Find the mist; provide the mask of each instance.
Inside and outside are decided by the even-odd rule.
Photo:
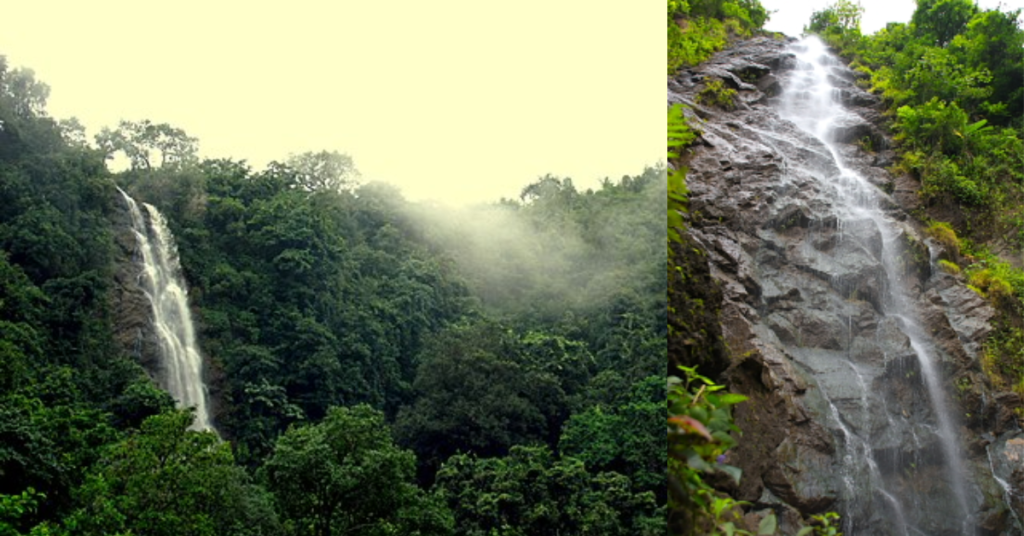
[[[666,183],[664,167],[647,168],[635,176],[625,176],[617,181],[605,179],[599,188],[577,191],[571,179],[545,176],[523,188],[519,198],[455,208],[435,203],[409,203],[405,213],[426,242],[450,256],[485,310],[503,315],[530,315],[537,319],[554,320],[572,312],[586,312],[597,308],[634,307],[652,291],[663,298],[665,282],[663,267],[665,261],[664,230]]]

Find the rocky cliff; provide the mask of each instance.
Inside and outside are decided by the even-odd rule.
[[[152,307],[144,292],[139,280],[142,273],[141,259],[136,236],[132,226],[132,217],[123,197],[115,191],[113,224],[115,247],[115,267],[114,283],[110,298],[114,319],[114,336],[117,343],[124,351],[136,359],[153,379],[159,378],[160,366],[159,343],[152,324]]]
[[[721,302],[703,306],[717,312],[729,362],[718,365],[733,390],[752,397],[734,412],[744,434],[739,447],[729,454],[730,462],[745,471],[740,485],[730,490],[740,499],[753,502],[755,510],[773,509],[779,514],[783,530],[791,530],[806,515],[835,509],[843,514],[846,534],[1021,534],[1024,511],[1024,435],[1012,411],[1023,403],[1015,393],[993,392],[977,362],[994,311],[961,280],[934,267],[938,258],[957,255],[928,240],[908,212],[917,205],[916,183],[908,176],[892,176],[887,170],[894,158],[879,100],[856,85],[857,74],[831,59],[826,68],[831,96],[844,110],[831,122],[826,143],[789,118],[813,95],[793,94],[801,62],[799,43],[760,38],[742,43],[669,80],[668,103],[687,105],[689,122],[702,132],[686,158],[690,196],[690,236],[705,252],[710,273],[721,289]]]

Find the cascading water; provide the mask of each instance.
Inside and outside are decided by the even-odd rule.
[[[153,328],[158,337],[163,369],[160,380],[163,386],[172,396],[180,407],[195,407],[195,419],[191,429],[214,431],[208,410],[206,387],[202,380],[202,361],[188,304],[186,287],[182,278],[173,237],[162,215],[154,206],[144,203],[145,216],[133,198],[119,189],[129,208],[143,267],[140,277],[143,289],[151,304]]]
[[[868,386],[878,378],[865,378],[852,360],[845,363],[855,375],[861,394],[829,393],[829,386],[821,383],[822,393],[830,408],[840,446],[841,500],[844,511],[844,532],[852,536],[879,530],[879,514],[888,520],[888,533],[906,535],[929,534],[976,534],[977,519],[973,516],[977,503],[969,487],[955,432],[957,426],[942,388],[937,352],[921,324],[914,301],[901,277],[903,271],[899,265],[901,227],[885,212],[882,193],[853,169],[847,168],[834,141],[834,132],[848,117],[829,79],[841,65],[818,38],[810,37],[793,46],[798,65],[786,81],[779,104],[781,116],[821,141],[829,153],[817,170],[812,170],[832,208],[840,240],[855,241],[860,248],[874,252],[884,272],[877,275],[878,303],[881,314],[909,339],[931,410],[922,415],[890,412],[887,402]],[[939,445],[930,452],[922,452],[913,445],[890,450],[889,459],[878,459],[882,436],[899,428],[901,437]],[[934,473],[941,480],[931,489],[914,489],[897,473],[917,469],[919,463],[942,468]],[[920,507],[938,498],[958,511],[949,514],[940,529],[921,518]],[[847,421],[870,422],[870,412],[886,411],[883,426],[851,426]],[[842,397],[853,407],[844,415],[835,404]],[[812,359],[841,359],[840,353]],[[833,286],[842,286],[844,281],[834,280]],[[955,518],[960,526],[949,526]]]

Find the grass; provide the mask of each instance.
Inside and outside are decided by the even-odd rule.
[[[935,221],[926,229],[926,234],[952,250],[956,256],[960,254],[960,242],[955,231],[950,224],[945,222]]]
[[[703,89],[698,93],[695,99],[699,104],[713,105],[727,110],[731,110],[735,108],[735,99],[738,92],[734,89],[725,87],[724,82],[720,79],[711,79],[706,82]]]
[[[959,275],[961,272],[961,268],[957,264],[947,260],[943,259],[938,262],[941,269],[947,273],[954,275]]]

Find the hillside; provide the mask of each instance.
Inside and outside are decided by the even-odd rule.
[[[47,88],[29,72],[0,64],[0,535],[445,534],[663,534],[665,500],[661,428],[664,388],[657,371],[665,357],[660,207],[665,194],[664,169],[651,169],[580,192],[569,178],[547,176],[525,186],[521,198],[458,211],[410,203],[388,185],[359,183],[353,159],[337,152],[308,152],[255,171],[243,161],[198,159],[197,140],[172,125],[128,120],[88,141],[74,121],[57,121],[45,112]],[[186,324],[187,358],[202,365],[190,381],[208,403],[185,409],[172,397],[181,382],[167,357],[168,326]],[[165,287],[179,306],[157,322],[155,302]],[[112,155],[126,156],[131,168],[114,174],[105,165]],[[155,257],[168,261],[157,271]]]

